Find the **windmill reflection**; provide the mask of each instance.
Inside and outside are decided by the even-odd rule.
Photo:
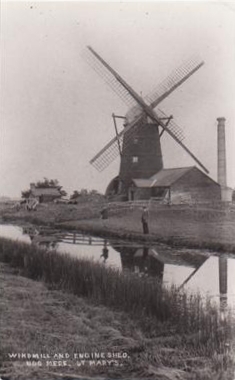
[[[133,256],[131,261],[130,256],[128,260],[125,252],[124,256],[122,251],[121,257],[123,268],[133,271],[141,276],[147,276],[156,277],[161,283],[163,279],[164,267],[164,263],[158,259],[158,255],[155,250],[147,246],[137,248]]]
[[[188,285],[194,289],[199,289],[203,293],[208,291],[214,295],[219,293],[221,316],[226,316],[228,301],[228,261],[232,265],[226,256],[215,257],[207,255],[200,251],[195,252],[191,250],[178,250],[162,245],[157,245],[153,246],[137,244],[132,242],[116,241],[108,240],[71,231],[61,231],[47,227],[38,227],[28,226],[23,228],[23,234],[27,234],[33,244],[51,250],[58,249],[70,252],[69,245],[78,246],[78,250],[71,250],[71,255],[74,251],[75,255],[85,252],[89,258],[95,258],[101,261],[105,264],[117,267],[125,271],[134,273],[140,277],[153,277],[161,283],[168,284],[173,284],[180,289]],[[212,279],[215,277],[215,281],[207,287],[207,282],[202,279],[211,274],[210,267],[214,268]],[[66,246],[59,244],[64,242]],[[88,250],[84,250],[87,245]]]
[[[174,250],[170,248],[161,246],[135,246],[137,247],[129,246],[121,246],[112,244],[113,248],[120,253],[123,271],[130,271],[142,276],[148,276],[157,278],[160,282],[164,282],[164,274],[169,267],[187,267],[190,271],[190,275],[187,276],[179,286],[179,288],[183,287],[196,273],[206,261],[209,258],[203,254],[192,255],[192,253],[183,252],[175,254]]]

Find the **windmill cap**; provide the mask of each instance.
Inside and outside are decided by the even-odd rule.
[[[225,122],[226,120],[226,118],[224,117],[218,117],[217,120],[219,122]]]

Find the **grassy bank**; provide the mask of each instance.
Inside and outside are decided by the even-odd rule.
[[[147,235],[142,234],[141,213],[141,209],[129,209],[123,212],[115,213],[110,211],[110,218],[104,222],[98,218],[90,220],[74,220],[57,223],[58,227],[67,229],[85,231],[85,232],[107,237],[115,237],[137,241],[160,242],[167,244],[174,247],[184,247],[200,249],[206,249],[219,252],[228,252],[235,253],[235,242],[234,238],[235,232],[235,213],[223,212],[217,210],[189,208],[185,206],[172,208],[167,207],[155,208],[150,209],[149,226],[150,233]]]
[[[113,207],[109,211],[109,218],[105,223],[99,218],[101,209],[104,204],[94,203],[85,203],[77,205],[70,205],[48,204],[40,205],[37,211],[28,212],[24,210],[17,211],[13,208],[1,206],[0,215],[3,221],[19,223],[27,222],[39,225],[47,225],[81,231],[107,237],[117,237],[134,240],[142,241],[161,242],[166,243],[172,246],[184,246],[190,248],[208,249],[220,252],[230,252],[235,253],[235,243],[234,239],[235,231],[235,215],[234,208],[219,207],[204,205],[192,207],[184,206],[154,206],[150,208],[150,218],[149,222],[150,232],[148,236],[143,235],[141,221],[141,208],[122,207],[122,209]]]
[[[153,347],[156,352],[146,357],[146,347],[142,345],[143,348],[127,347],[128,354],[138,357],[139,353],[152,365],[174,367],[177,361],[177,368],[181,370],[187,379],[216,379],[219,373],[223,373],[223,379],[229,379],[232,372],[233,359],[231,354],[233,330],[232,318],[229,314],[225,320],[221,322],[219,311],[209,301],[204,305],[200,296],[191,296],[184,292],[179,292],[173,288],[169,291],[163,289],[161,285],[150,279],[141,279],[109,269],[97,263],[72,258],[65,255],[38,249],[29,245],[10,241],[5,239],[0,239],[0,260],[15,268],[20,274],[35,280],[43,280],[49,288],[58,291],[65,291],[67,295],[71,294],[87,299],[95,308],[103,305],[116,313],[118,312],[125,313],[127,325],[132,320],[136,329],[140,330],[148,343],[163,338],[169,350],[168,354],[160,354],[157,347]],[[208,368],[208,376],[196,375],[198,362],[203,359],[205,363],[204,369]],[[176,355],[175,360],[169,353],[172,349]],[[175,349],[180,350],[178,358]],[[195,377],[187,377],[190,372]]]
[[[83,299],[73,295],[56,290],[50,290],[41,282],[34,281],[16,274],[16,270],[0,263],[0,301],[2,308],[0,329],[1,335],[0,358],[1,362],[0,371],[2,379],[19,380],[63,380],[118,379],[123,379],[190,380],[230,380],[231,371],[216,363],[222,363],[222,359],[215,355],[211,358],[195,355],[187,349],[187,345],[180,344],[180,337],[172,335],[167,337],[159,336],[149,339],[139,325],[124,312],[116,312],[103,306],[95,306]],[[114,352],[128,353],[128,360],[118,360],[115,366],[93,366],[86,364],[78,368],[77,361],[73,359],[74,353],[85,352]],[[71,356],[64,367],[56,367],[46,364],[46,360],[42,360],[42,366],[33,366],[26,365],[26,360],[18,359],[10,360],[8,354],[14,352],[24,353],[26,349],[30,353],[46,353],[52,357],[57,353],[67,353]]]

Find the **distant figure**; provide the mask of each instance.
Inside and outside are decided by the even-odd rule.
[[[36,199],[34,199],[31,204],[30,207],[31,205],[31,210],[36,211],[37,207],[39,203],[40,202]]]
[[[25,209],[28,211],[31,211],[30,202],[30,200],[28,199],[26,199]]]
[[[36,211],[36,208],[38,204],[39,203],[37,199],[27,199],[26,202],[26,210],[29,211]]]
[[[26,199],[23,199],[21,200],[14,205],[16,206],[14,206],[16,209],[18,211],[23,208],[26,208]]]
[[[18,202],[11,207],[13,208],[18,212],[19,211],[21,207],[21,203],[19,202]]]
[[[148,234],[149,232],[148,222],[149,214],[147,207],[143,207],[143,210],[141,220],[143,228],[143,232],[144,234]]]
[[[148,256],[149,252],[149,247],[145,246],[143,248],[143,257],[144,261]]]
[[[107,207],[103,207],[103,208],[100,213],[101,215],[101,219],[106,220],[104,219],[108,219],[108,211]]]
[[[104,246],[102,250],[102,253],[100,257],[102,258],[102,257],[104,258],[103,262],[105,263],[108,257],[108,253],[109,251],[107,247],[107,242],[105,239],[104,244]]]

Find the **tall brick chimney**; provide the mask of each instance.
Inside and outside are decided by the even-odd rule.
[[[221,188],[225,188],[227,185],[226,161],[226,153],[225,132],[225,120],[227,120],[223,117],[219,117],[221,118],[217,118],[218,124],[217,129],[218,127],[218,135],[217,133],[218,142],[217,140],[218,146],[218,161],[217,174],[218,182],[221,186]]]
[[[221,201],[224,202],[231,202],[232,200],[232,189],[228,187],[227,186],[227,181],[226,160],[226,151],[225,130],[225,120],[227,120],[223,117],[219,117],[221,118],[217,118],[218,124],[217,129],[218,127],[218,132],[217,136],[218,140],[218,161],[217,176],[217,180],[221,187]]]

